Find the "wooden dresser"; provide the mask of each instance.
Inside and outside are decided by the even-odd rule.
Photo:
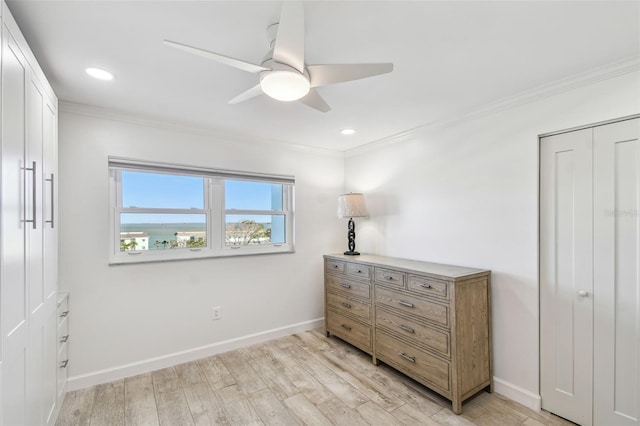
[[[325,256],[325,319],[327,336],[334,335],[372,355],[374,364],[379,360],[409,376],[452,401],[453,413],[462,413],[462,402],[482,389],[493,390],[491,346],[490,271],[485,270],[371,255],[349,256],[337,254]]]

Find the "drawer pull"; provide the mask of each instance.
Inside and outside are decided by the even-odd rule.
[[[66,343],[68,341],[69,337],[69,335],[67,335],[63,336],[60,340],[60,343]]]
[[[415,330],[410,327],[409,327],[405,325],[400,325],[399,328],[409,333],[415,333]]]
[[[432,287],[431,285],[427,284],[420,284],[420,286],[426,289],[431,289]]]
[[[414,306],[414,305],[408,302],[402,301],[398,301],[398,305],[399,304],[406,307],[413,308]]]
[[[69,362],[68,358],[67,360],[62,361],[60,365],[60,368],[66,368]]]
[[[342,302],[342,305],[347,308],[351,309],[352,307],[352,305],[346,302]]]
[[[348,331],[351,331],[352,329],[351,327],[345,324],[343,324],[340,326]]]
[[[68,309],[67,311],[62,312],[59,316],[63,318],[64,317],[66,317],[69,313]]]
[[[399,356],[406,360],[411,362],[413,363],[417,362],[415,360],[415,357],[410,356],[403,353],[399,353]]]
[[[334,264],[333,267],[335,269],[339,268],[340,267],[336,264]]]
[[[341,286],[342,287],[346,289],[350,289],[351,287],[351,285],[342,283]]]
[[[362,271],[358,269],[357,271],[356,269],[356,273],[362,273]]]
[[[393,277],[389,275],[385,275],[384,278],[385,279],[387,280],[391,280],[395,279]]]

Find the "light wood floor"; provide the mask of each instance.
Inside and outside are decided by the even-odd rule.
[[[463,414],[457,417],[450,409],[450,403],[412,380],[383,365],[374,367],[369,356],[336,338],[325,338],[321,330],[314,330],[185,364],[73,392],[67,394],[58,421],[57,426],[78,425],[168,425],[172,426],[222,424],[237,425],[261,424],[286,425],[436,425],[507,425],[573,425],[547,412],[536,413],[497,394],[482,393],[463,404]]]

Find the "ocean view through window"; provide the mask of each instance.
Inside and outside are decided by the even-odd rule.
[[[126,263],[254,254],[293,252],[293,230],[294,178],[286,176],[258,174],[110,158],[109,163],[111,198],[112,245],[109,263]]]

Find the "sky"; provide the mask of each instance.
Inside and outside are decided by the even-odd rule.
[[[204,178],[200,177],[170,175],[170,174],[149,173],[122,171],[122,189],[123,207],[156,208],[204,209]],[[282,188],[282,185],[269,183],[225,180],[225,209],[254,210],[280,210],[282,205],[271,205],[272,187]],[[128,214],[122,218],[122,223],[202,223],[204,216],[200,214],[188,215],[136,215]],[[270,222],[270,216],[260,216],[244,217],[262,222]],[[233,215],[233,222],[244,219]]]

